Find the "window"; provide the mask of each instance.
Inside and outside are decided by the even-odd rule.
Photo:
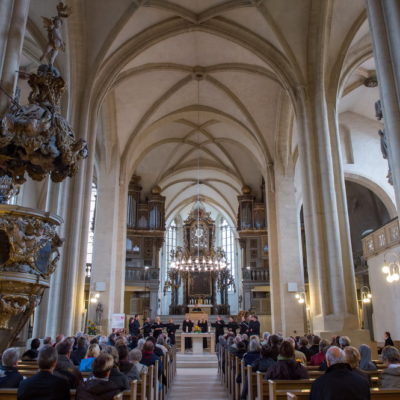
[[[234,261],[234,235],[231,228],[225,219],[222,219],[220,226],[220,230],[221,246],[225,253],[228,264],[230,269],[233,276],[235,276]]]
[[[92,183],[91,199],[90,204],[89,231],[88,236],[87,253],[86,264],[91,266],[93,259],[93,247],[94,241],[95,219],[96,204],[97,196],[97,187],[95,183]],[[89,271],[89,275],[90,277],[90,273]],[[88,276],[88,271],[87,274]]]
[[[171,250],[175,249],[177,245],[177,227],[175,221],[173,221],[169,227],[167,231],[166,239],[165,256],[165,266],[166,264],[165,273],[165,281],[167,278],[167,272],[169,268],[170,256]]]

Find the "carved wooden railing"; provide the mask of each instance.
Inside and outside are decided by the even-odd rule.
[[[242,271],[243,280],[245,281],[249,281],[268,282],[269,280],[268,271],[265,269],[252,269],[248,270],[244,268]]]
[[[142,269],[144,268],[131,268],[127,267],[126,270],[125,276],[126,282],[136,282],[143,281],[158,280],[159,278],[159,269],[157,268],[150,268],[147,270]]]
[[[368,258],[379,254],[386,251],[393,246],[400,245],[400,236],[399,221],[397,217],[385,225],[371,233],[362,239],[363,249],[363,254],[365,258]]]

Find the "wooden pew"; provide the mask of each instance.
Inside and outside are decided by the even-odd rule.
[[[277,392],[288,391],[291,389],[296,390],[306,389],[310,389],[312,384],[316,379],[302,379],[300,380],[268,380],[269,392],[269,400],[278,400]],[[264,397],[259,397],[260,400]]]
[[[371,389],[371,400],[396,400],[400,399],[400,390],[395,390],[375,389]],[[289,400],[309,400],[309,391],[305,390],[303,391],[293,391],[287,392],[286,399]]]
[[[234,379],[235,391],[235,395],[234,400],[240,400],[240,385],[241,384],[237,383],[237,377],[240,371],[240,361],[241,361],[236,355],[235,360],[235,370]]]
[[[17,395],[18,389],[0,389],[0,400],[17,400]],[[136,400],[136,398],[128,397],[124,397],[124,393],[121,393],[113,397],[113,400]],[[76,398],[76,390],[70,390],[70,398],[71,400],[75,400]],[[130,391],[126,391],[129,393],[130,395]]]

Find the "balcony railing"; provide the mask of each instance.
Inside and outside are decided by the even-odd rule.
[[[146,270],[143,268],[126,268],[126,272],[125,277],[126,282],[142,282],[154,280],[158,280],[159,278],[159,269],[157,268],[148,268],[150,269]]]
[[[245,267],[242,271],[243,280],[246,281],[254,281],[261,282],[265,283],[269,281],[269,277],[268,270],[264,269],[251,269],[249,270]]]
[[[400,236],[399,221],[397,217],[385,225],[371,233],[362,239],[363,247],[363,254],[365,258],[368,258],[379,254],[396,245],[400,245]]]

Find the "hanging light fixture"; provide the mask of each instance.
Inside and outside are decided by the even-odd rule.
[[[368,286],[363,286],[360,290],[361,298],[361,302],[365,304],[367,304],[371,303],[372,297],[372,295]]]
[[[382,272],[387,275],[386,278],[387,282],[391,283],[400,281],[400,264],[399,257],[396,253],[392,252],[390,253],[385,253],[384,258],[384,264],[382,268]]]

